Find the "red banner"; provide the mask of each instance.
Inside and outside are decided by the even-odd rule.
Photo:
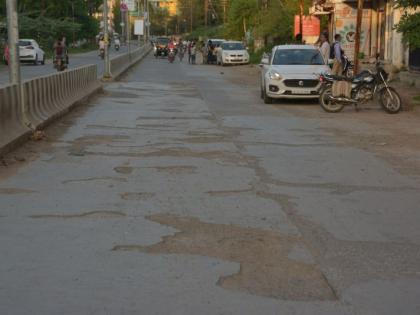
[[[317,17],[313,16],[303,16],[302,30],[303,36],[319,36],[320,34],[320,21]],[[296,37],[296,34],[300,33],[300,17],[299,15],[295,15],[294,24],[294,34]]]

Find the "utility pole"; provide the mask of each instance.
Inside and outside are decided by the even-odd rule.
[[[8,38],[8,43],[10,55],[9,58],[9,79],[11,84],[15,84],[20,85],[21,81],[20,69],[19,50],[19,40],[18,17],[16,4],[16,0],[6,0],[7,10],[7,16]]]
[[[144,36],[144,43],[145,45],[148,39],[147,36],[146,26],[147,28],[147,21],[149,12],[147,10],[147,6],[148,0],[144,0],[144,11],[143,16],[144,30],[143,28]]]
[[[128,46],[128,50],[129,60],[131,57],[130,55],[131,51],[131,46],[130,42],[131,38],[131,34],[130,17],[130,12],[131,11],[127,10],[127,22],[126,26],[127,34]]]
[[[359,68],[359,60],[360,40],[361,26],[362,22],[363,12],[363,8],[364,0],[358,0],[357,15],[356,31],[355,38],[354,59],[354,72],[355,76],[358,72]]]
[[[150,37],[150,30],[151,26],[150,17],[150,1],[147,1],[147,37],[149,41]]]
[[[207,31],[208,21],[208,0],[204,0],[204,17],[205,27]]]
[[[141,0],[138,0],[137,3],[137,18],[140,19],[140,12]],[[141,40],[141,36],[142,35],[138,34],[138,44],[140,47]]]
[[[190,0],[190,33],[192,33],[193,29],[193,0]]]
[[[300,9],[299,26],[299,31],[302,37],[302,42],[303,40],[303,16],[304,8],[304,4],[303,0],[300,0]]]
[[[108,44],[109,40],[108,21],[108,5],[107,1],[109,0],[104,0],[103,7],[103,17],[104,35],[104,39],[105,45],[104,50],[105,54],[104,63],[104,73],[103,78],[108,80],[111,76],[110,69],[110,62]]]
[[[228,0],[222,0],[223,12],[223,23],[226,24],[227,18],[227,4]]]

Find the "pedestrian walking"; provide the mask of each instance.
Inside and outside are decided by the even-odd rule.
[[[332,74],[335,75],[342,75],[343,71],[343,56],[344,52],[341,46],[341,35],[337,33],[334,37],[335,41],[332,46],[330,50],[330,58],[334,60],[332,70]]]
[[[193,42],[191,46],[191,63],[195,65],[196,63],[196,53],[197,51],[195,43]]]
[[[191,54],[192,42],[190,41],[189,40],[187,48],[188,52],[188,63],[191,64],[192,57]]]

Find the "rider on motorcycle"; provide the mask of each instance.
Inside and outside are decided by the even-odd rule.
[[[59,37],[54,45],[54,58],[56,66],[57,66],[57,62],[59,61],[61,66],[67,63],[66,60],[66,46],[64,41],[62,37]]]

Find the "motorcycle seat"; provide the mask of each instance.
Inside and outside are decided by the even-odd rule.
[[[372,75],[371,74],[370,71],[366,70],[365,70],[361,72],[360,73],[353,77],[352,76],[352,81],[355,82],[359,82],[361,81],[368,76]]]
[[[328,79],[336,81],[352,81],[352,78],[349,78],[344,76],[328,74],[328,75],[324,76]]]

